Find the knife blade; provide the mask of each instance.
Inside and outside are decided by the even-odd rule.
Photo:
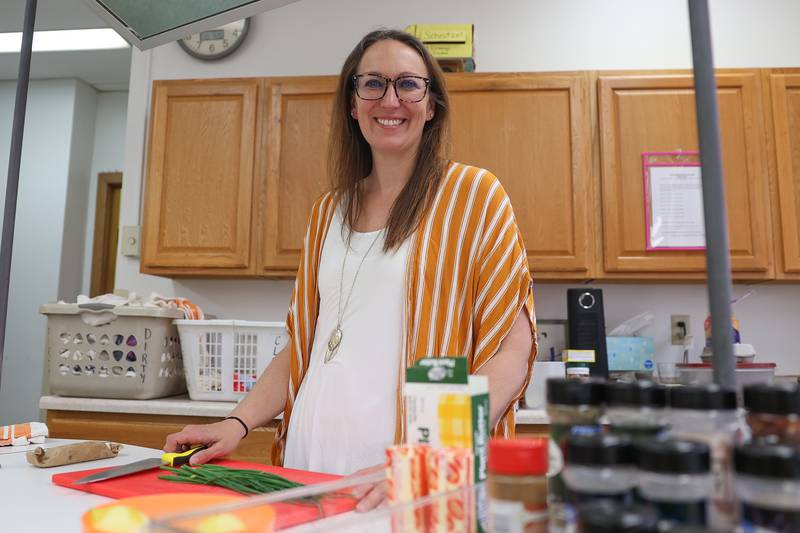
[[[119,466],[110,468],[106,470],[88,475],[72,483],[78,485],[86,484],[125,476],[165,465],[179,467],[189,463],[189,459],[196,453],[207,448],[205,446],[198,446],[184,452],[175,453],[171,452],[164,453],[160,458],[150,458]]]

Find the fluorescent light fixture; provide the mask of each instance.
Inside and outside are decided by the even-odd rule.
[[[92,29],[39,31],[34,32],[32,48],[33,52],[67,51],[86,50],[103,50],[128,48],[129,44],[111,28]],[[0,53],[20,53],[22,37],[21,31],[11,33],[0,33]]]

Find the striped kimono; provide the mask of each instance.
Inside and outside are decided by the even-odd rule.
[[[535,333],[535,317],[531,278],[521,234],[517,226],[509,199],[497,178],[486,170],[453,162],[449,164],[431,206],[412,238],[405,278],[403,366],[411,366],[422,357],[439,356],[467,356],[471,373],[477,372],[497,351],[523,308],[530,320],[532,333]],[[319,306],[317,277],[323,246],[335,209],[333,195],[329,192],[317,201],[312,210],[287,320],[287,326],[291,339],[290,381],[283,419],[278,427],[272,453],[272,464],[282,464],[287,430],[293,406],[309,364]],[[514,401],[493,430],[496,436],[514,436]],[[403,371],[397,386],[397,410],[395,443],[405,439],[402,393]],[[536,350],[535,335],[521,396],[528,383]]]

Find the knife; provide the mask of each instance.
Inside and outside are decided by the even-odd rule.
[[[179,467],[183,465],[189,464],[189,459],[198,452],[207,448],[207,446],[202,445],[183,452],[176,453],[172,452],[165,453],[159,458],[149,458],[88,475],[74,482],[75,485],[81,485],[120,477],[166,465],[174,467]]]

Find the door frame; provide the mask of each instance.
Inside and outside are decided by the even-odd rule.
[[[105,172],[98,175],[93,245],[90,296],[97,296],[104,281],[104,275],[106,267],[106,260],[104,252],[111,238],[108,221],[110,206],[110,196],[113,187],[122,185],[123,176],[122,172]]]

